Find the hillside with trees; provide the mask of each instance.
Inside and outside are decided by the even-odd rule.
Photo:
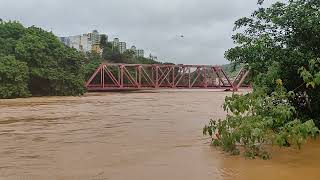
[[[91,75],[101,62],[107,61],[115,63],[135,63],[150,64],[158,62],[142,57],[135,57],[133,53],[128,51],[121,55],[118,50],[114,49],[105,41],[101,40],[101,45],[104,49],[102,56],[92,53],[85,54],[73,48],[70,48],[61,43],[58,38],[52,32],[48,32],[40,28],[34,26],[28,27],[24,27],[21,23],[14,21],[10,21],[6,22],[1,20],[0,23],[0,98],[12,98],[32,96],[53,96],[80,95],[85,92],[84,84],[86,79]]]

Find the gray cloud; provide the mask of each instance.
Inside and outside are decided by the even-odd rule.
[[[130,45],[136,45],[137,47],[145,49],[147,53],[151,52],[163,60],[187,64],[223,64],[228,62],[224,59],[224,52],[233,46],[231,38],[232,33],[233,23],[238,18],[249,15],[257,6],[256,4],[257,0],[160,0],[156,1],[152,0],[57,0],[0,0],[0,17],[6,20],[18,20],[28,26],[35,25],[52,31],[59,36],[63,36],[81,34],[96,29],[103,33],[109,34],[110,38],[119,37],[121,41],[125,41]],[[184,34],[184,39],[179,36]]]

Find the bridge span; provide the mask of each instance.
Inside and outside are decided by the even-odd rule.
[[[164,64],[118,64],[102,63],[96,70],[85,85],[88,91],[100,91],[123,90],[164,89],[227,89],[237,91],[241,86],[249,72],[245,68],[241,69],[236,78],[232,79],[231,80],[220,66],[206,65],[186,65],[178,64],[180,65]]]

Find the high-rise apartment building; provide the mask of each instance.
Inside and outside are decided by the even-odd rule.
[[[60,41],[67,46],[70,47],[70,41],[69,37],[59,37]]]
[[[140,49],[137,49],[136,46],[133,46],[129,49],[134,52],[136,58],[137,57],[144,57],[144,50]]]
[[[112,43],[114,49],[118,49],[121,54],[125,52],[127,50],[126,46],[126,42],[120,42],[119,38],[114,38],[114,41]]]
[[[139,49],[137,50],[136,51],[136,56],[139,57],[144,57],[144,50],[140,49]]]
[[[79,50],[83,52],[88,52],[92,50],[92,44],[89,38],[88,34],[85,34],[81,36],[80,37]]]
[[[100,40],[101,36],[97,30],[94,30],[90,33],[89,33],[81,35],[65,37],[61,37],[60,40],[62,42],[67,46],[77,49],[79,51],[86,52],[90,52],[92,51],[101,54],[101,49],[98,48],[100,43]]]
[[[92,44],[99,44],[100,42],[100,36],[98,31],[97,30],[93,30],[92,32],[87,34],[89,39],[90,40]]]
[[[78,35],[76,36],[72,36],[68,37],[69,39],[69,43],[68,45],[66,44],[68,46],[72,48],[74,48],[78,50],[79,52],[80,50],[80,44],[81,46],[80,41],[80,37],[82,36]]]
[[[112,42],[113,48],[118,48],[119,46],[119,42],[120,44],[119,38],[114,38],[114,41]]]
[[[126,43],[124,42],[120,42],[119,45],[119,51],[121,54],[125,52],[126,50]]]

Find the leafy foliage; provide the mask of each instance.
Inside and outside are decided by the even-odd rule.
[[[228,76],[228,77],[233,78],[235,78],[236,77],[238,72],[239,72],[242,67],[241,65],[226,64],[221,66],[225,72]]]
[[[320,40],[320,26],[319,22],[320,16],[319,12],[320,4],[317,0],[291,0],[287,3],[283,3],[279,2],[275,3],[269,7],[265,8],[261,6],[249,17],[241,18],[235,22],[235,29],[240,31],[232,37],[237,46],[227,51],[226,56],[232,63],[239,64],[248,64],[252,71],[251,77],[256,84],[260,87],[262,81],[268,81],[265,74],[270,71],[271,66],[277,66],[273,71],[273,75],[282,80],[285,88],[299,94],[306,94],[305,98],[307,97],[311,107],[298,107],[301,105],[300,100],[295,102],[294,106],[299,109],[299,112],[314,119],[318,125],[320,118],[320,88],[317,84],[319,77]],[[264,86],[265,90],[270,93],[274,90],[270,83]]]
[[[320,132],[312,120],[301,120],[297,115],[296,109],[290,104],[291,99],[294,97],[292,92],[286,93],[280,82],[275,91],[269,95],[256,92],[243,95],[232,94],[232,97],[226,97],[224,107],[224,109],[230,113],[225,120],[211,120],[209,124],[204,127],[203,131],[204,135],[211,135],[213,145],[221,146],[224,150],[233,154],[240,154],[239,145],[243,146],[245,150],[245,155],[254,158],[258,156],[264,159],[268,159],[270,154],[264,149],[264,145],[269,144],[274,144],[281,147],[294,145],[300,148],[302,144],[309,136],[315,137]]]
[[[29,79],[28,72],[29,74],[28,68],[26,63],[18,61],[12,56],[0,56],[0,97],[7,98],[20,97],[24,97],[29,96],[29,91],[27,85],[28,77]]]
[[[100,38],[100,46],[102,49],[107,47],[107,36],[104,34],[102,34]]]
[[[39,28],[33,26],[25,29],[19,22],[0,22],[0,38],[1,54],[1,69],[7,69],[6,76],[16,76],[15,71],[21,70],[21,74],[23,77],[16,79],[17,81],[13,84],[9,84],[15,81],[9,81],[10,78],[2,79],[1,83],[2,85],[0,98],[11,98],[25,96],[30,93],[33,95],[78,95],[84,93],[84,74],[83,76],[84,55],[71,48],[66,47],[60,42],[56,36]],[[5,87],[12,87],[10,88],[3,88]],[[6,58],[8,55],[10,58]],[[27,84],[27,89],[25,88]]]
[[[225,120],[211,121],[204,129],[204,134],[210,134],[213,144],[221,146],[225,150],[231,152],[238,152],[238,145],[242,145],[245,149],[245,155],[252,157],[260,156],[267,159],[268,153],[263,149],[264,145],[271,143],[281,146],[297,145],[299,148],[308,137],[314,137],[319,133],[318,128],[320,124],[320,56],[320,32],[319,15],[320,4],[319,0],[290,0],[286,3],[277,2],[268,7],[263,7],[263,0],[258,2],[259,8],[249,17],[245,17],[236,21],[234,30],[238,32],[232,38],[237,46],[228,50],[225,54],[226,58],[236,65],[246,64],[251,70],[251,81],[255,84],[253,93],[242,95],[234,95],[226,100],[224,106],[230,113]],[[214,138],[214,133],[218,133],[218,138]]]

